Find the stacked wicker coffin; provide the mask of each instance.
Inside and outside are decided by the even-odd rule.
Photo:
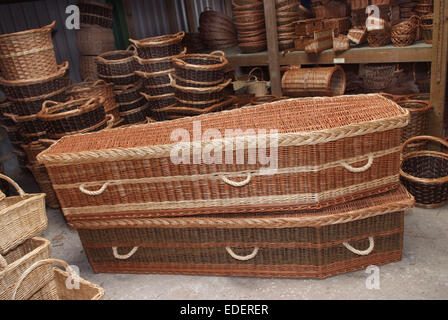
[[[409,113],[387,98],[376,94],[368,95],[292,99],[200,116],[112,130],[88,135],[65,137],[37,157],[47,167],[68,222],[77,229],[94,272],[147,273],[170,273],[270,277],[320,278],[400,260],[402,251],[403,212],[413,206],[413,199],[399,184],[401,130],[409,123]],[[243,131],[236,135],[227,135],[230,129]],[[211,129],[215,139],[210,140]]]
[[[90,299],[94,300],[101,299],[104,294],[104,290],[97,286],[80,278],[76,273],[66,262],[50,258],[50,241],[36,236],[45,230],[48,223],[45,208],[45,194],[26,194],[17,183],[7,176],[0,174],[0,179],[11,184],[17,192],[17,196],[7,197],[0,192],[0,250],[0,300],[22,300],[26,299],[35,300],[79,300]],[[70,290],[66,283],[71,280],[79,281],[79,290]],[[67,270],[65,271],[50,266],[55,263]]]
[[[90,0],[78,0],[78,6],[80,10],[80,16],[81,20],[80,29],[76,31],[76,37],[78,50],[80,55],[79,59],[81,76],[83,79],[96,80],[97,76],[95,61],[96,56],[102,53],[115,50],[115,41],[112,29],[113,21],[113,9],[112,5]]]

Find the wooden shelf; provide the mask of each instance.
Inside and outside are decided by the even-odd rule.
[[[361,63],[379,63],[430,62],[432,59],[432,45],[420,41],[411,46],[405,47],[395,47],[392,45],[376,48],[366,46],[354,47],[344,52],[336,53],[332,50],[326,50],[318,54],[308,54],[303,51],[290,52],[285,55],[280,55],[279,58],[280,65],[309,64],[324,64],[345,63],[347,64],[352,63],[356,64]],[[269,60],[267,52],[263,52],[250,54],[244,54],[236,47],[224,49],[226,56],[231,64],[235,66],[242,66],[269,65]]]

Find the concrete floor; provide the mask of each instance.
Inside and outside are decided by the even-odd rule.
[[[216,300],[239,299],[385,299],[448,299],[448,205],[439,209],[427,210],[416,208],[406,214],[403,256],[402,261],[380,267],[380,289],[366,289],[366,280],[369,275],[363,270],[337,276],[322,280],[268,279],[228,277],[151,275],[93,274],[83,250],[77,232],[67,227],[60,211],[48,209],[49,228],[42,236],[51,241],[52,256],[66,261],[70,264],[78,266],[82,277],[105,288],[105,299],[211,299]],[[38,189],[30,175],[20,172],[13,175],[27,192],[38,192]]]

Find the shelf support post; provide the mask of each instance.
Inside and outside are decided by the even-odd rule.
[[[271,94],[280,96],[282,94],[281,85],[280,73],[279,54],[278,44],[277,23],[275,3],[275,0],[264,0],[264,6],[265,20],[267,41],[269,69],[271,86]]]

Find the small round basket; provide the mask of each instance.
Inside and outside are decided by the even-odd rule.
[[[402,154],[402,160],[400,170],[400,178],[401,182],[406,188],[415,198],[416,206],[427,208],[435,208],[444,205],[448,200],[448,154],[441,152],[425,150],[421,151],[416,151]],[[402,147],[402,153],[408,144],[414,143],[418,141],[431,141],[439,143],[445,147],[448,147],[448,143],[441,138],[429,136],[418,136],[410,139],[405,142]]]
[[[416,136],[421,136],[427,134],[429,123],[429,114],[432,107],[430,103],[426,101],[418,100],[401,100],[397,102],[402,108],[407,109],[410,113],[410,120],[408,125],[403,129],[402,134],[402,143],[409,139]]]

